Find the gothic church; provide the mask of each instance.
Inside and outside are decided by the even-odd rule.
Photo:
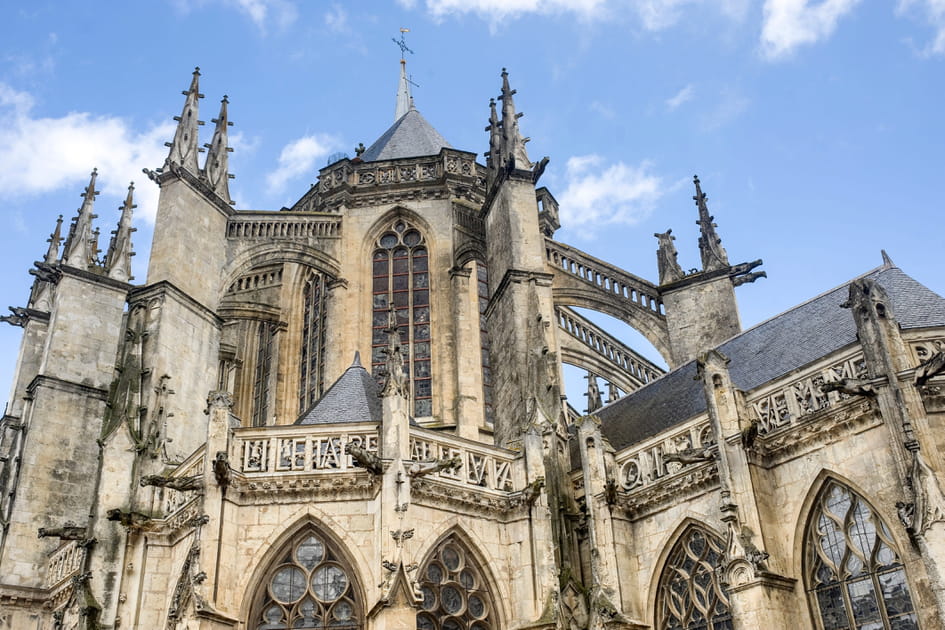
[[[748,330],[741,329],[734,288],[761,277],[760,262],[730,263],[698,180],[694,180],[702,268],[684,272],[670,231],[657,235],[656,284],[556,240],[558,205],[550,190],[537,186],[547,160],[529,160],[507,72],[490,107],[485,157],[452,147],[414,107],[403,63],[394,123],[375,143],[327,165],[291,208],[252,212],[233,208],[228,188],[228,102],[222,101],[205,159],[198,160],[199,71],[194,73],[164,166],[144,172],[161,190],[146,280],[131,279],[133,188],[102,258],[93,222],[98,173],[93,172],[79,211],[66,231],[57,223],[24,304],[1,319],[24,330],[13,387],[0,432],[0,629],[335,630],[861,629],[934,630],[945,626],[945,301],[884,258],[883,265]],[[637,329],[665,357],[667,373],[574,309],[605,312]],[[573,409],[563,397],[562,363],[588,371],[587,413]]]

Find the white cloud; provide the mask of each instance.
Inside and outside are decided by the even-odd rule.
[[[694,94],[694,87],[692,84],[688,84],[681,89],[672,97],[666,100],[666,105],[671,111],[676,109],[693,98]]]
[[[607,164],[602,156],[593,154],[571,157],[566,163],[566,175],[567,185],[560,199],[561,222],[570,226],[584,237],[590,237],[596,231],[614,223],[632,225],[637,223],[648,216],[664,192],[664,180],[651,172],[652,165],[645,161],[636,166],[618,162]]]
[[[172,0],[172,4],[180,13],[187,14],[195,8],[201,8],[209,4],[218,3],[235,9],[250,19],[259,29],[262,33],[266,33],[270,26],[275,26],[277,30],[283,30],[292,25],[298,19],[298,11],[295,5],[288,0]]]
[[[732,122],[748,109],[751,101],[739,91],[725,87],[721,92],[719,99],[715,107],[705,112],[701,117],[700,121],[702,129],[706,131],[714,131]]]
[[[153,126],[143,133],[134,132],[125,120],[111,116],[99,116],[84,112],[72,112],[60,117],[37,117],[33,115],[33,97],[0,82],[0,197],[25,198],[72,187],[79,194],[87,183],[93,166],[99,169],[99,186],[105,195],[123,198],[130,180],[137,182],[135,196],[138,207],[137,216],[153,223],[159,189],[148,181],[141,169],[161,166],[168,152],[163,143],[173,137],[175,127],[171,122]],[[67,216],[76,208],[62,208],[61,212]],[[106,209],[99,206],[99,214],[106,218]]]
[[[935,31],[935,37],[920,51],[925,55],[938,55],[945,54],[945,0],[900,0],[897,6],[897,11],[900,15],[909,13],[922,15],[929,24]]]
[[[329,11],[325,13],[324,17],[325,23],[332,32],[339,33],[348,33],[350,29],[347,21],[348,17],[347,13],[340,5],[334,4]]]
[[[853,10],[860,0],[821,0],[813,3],[809,0],[766,0],[763,9],[764,17],[761,38],[762,53],[767,58],[772,60],[787,57],[799,46],[812,44],[831,36],[835,29],[839,20]]]
[[[493,22],[506,17],[513,17],[531,13],[572,13],[586,19],[601,17],[608,0],[426,0],[426,10],[435,17],[444,17],[451,14],[461,14],[474,13]],[[415,0],[399,0],[400,4],[406,8],[411,8],[416,4]]]
[[[610,120],[616,118],[616,112],[613,107],[609,104],[598,101],[594,101],[589,104],[589,109],[602,117],[602,118]]]
[[[267,185],[271,193],[281,193],[289,181],[309,172],[314,178],[316,161],[327,157],[334,147],[339,144],[335,138],[322,134],[315,134],[302,137],[287,144],[280,153],[278,160],[278,167],[267,175]]]

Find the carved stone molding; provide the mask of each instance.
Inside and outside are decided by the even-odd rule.
[[[699,466],[694,466],[686,472],[669,477],[630,493],[621,490],[617,492],[616,505],[623,509],[629,518],[637,519],[661,510],[671,504],[677,503],[706,492],[718,486],[719,480],[718,464],[715,460]]]

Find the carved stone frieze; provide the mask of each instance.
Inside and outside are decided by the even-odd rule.
[[[527,511],[528,506],[522,494],[513,495],[509,494],[498,495],[491,492],[478,491],[470,487],[466,488],[438,481],[433,478],[416,479],[412,484],[412,496],[416,503],[436,507],[455,509],[464,513],[496,520],[505,521]]]
[[[718,486],[719,474],[717,462],[713,461],[699,466],[694,466],[685,473],[672,476],[633,492],[618,491],[615,504],[623,509],[629,518],[636,519],[658,511],[668,506],[706,492]]]
[[[239,504],[249,505],[271,504],[275,499],[280,503],[291,503],[317,500],[347,500],[372,499],[380,489],[379,478],[365,470],[356,469],[345,472],[317,473],[306,475],[285,475],[266,477],[254,476],[248,479],[240,475],[232,475],[229,498]]]

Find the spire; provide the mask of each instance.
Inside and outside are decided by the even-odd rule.
[[[227,146],[228,138],[228,127],[234,124],[228,121],[227,107],[229,98],[224,94],[221,104],[219,116],[211,121],[216,124],[211,143],[205,145],[208,149],[204,172],[209,184],[215,193],[228,204],[232,203],[228,189],[228,180],[233,177],[228,172],[228,153],[234,150]]]
[[[203,98],[203,94],[199,94],[199,66],[194,70],[190,88],[181,94],[187,96],[181,115],[173,119],[179,123],[173,141],[164,145],[171,148],[165,166],[172,164],[185,168],[195,175],[199,172],[197,157],[198,152],[202,151],[198,145],[198,125],[205,124],[198,120],[198,99]]]
[[[524,114],[516,113],[514,104],[513,95],[517,92],[510,88],[507,71],[504,67],[501,75],[503,80],[502,93],[498,98],[502,101],[502,118],[501,125],[502,129],[501,158],[497,165],[501,166],[508,165],[514,169],[527,170],[532,168],[532,164],[528,158],[525,146],[529,139],[521,136],[517,120]]]
[[[131,234],[137,230],[132,225],[132,210],[137,207],[133,202],[134,182],[129,185],[125,202],[121,208],[121,215],[117,229],[111,234],[113,234],[106,257],[105,267],[109,277],[123,282],[133,279],[131,272],[131,257],[135,255],[132,249]]]
[[[694,179],[696,194],[693,198],[699,210],[699,219],[697,223],[700,227],[700,235],[699,244],[702,260],[703,272],[730,267],[726,251],[721,245],[721,240],[714,229],[718,226],[714,223],[714,217],[710,215],[706,204],[707,196],[702,192],[699,179],[697,174]]]
[[[412,97],[410,91],[410,84],[406,74],[406,63],[405,59],[400,59],[400,78],[398,86],[394,120],[395,122],[405,115],[412,107]]]
[[[61,230],[63,220],[63,216],[59,214],[54,231],[47,240],[49,246],[44,261],[48,265],[53,265],[58,262],[59,246],[62,241]]]
[[[96,246],[93,242],[92,225],[92,220],[97,217],[93,212],[95,198],[99,193],[95,189],[97,174],[97,169],[93,169],[89,185],[81,195],[84,199],[76,218],[70,227],[70,232],[65,244],[63,252],[63,263],[81,269],[88,269],[96,254],[95,250]]]

